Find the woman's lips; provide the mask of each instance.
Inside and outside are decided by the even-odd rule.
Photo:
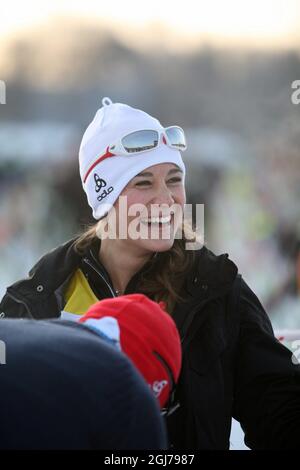
[[[172,216],[174,214],[163,217],[154,217],[142,219],[140,219],[140,222],[145,225],[152,226],[158,226],[160,227],[167,226],[173,223],[174,216]]]

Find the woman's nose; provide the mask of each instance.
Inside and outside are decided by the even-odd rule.
[[[175,202],[174,199],[174,197],[172,193],[167,187],[163,187],[159,189],[153,198],[152,202],[156,204],[168,204],[169,206]]]

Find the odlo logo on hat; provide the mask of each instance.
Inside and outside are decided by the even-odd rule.
[[[105,180],[99,177],[100,176],[96,173],[94,174],[95,188],[95,192],[97,193],[103,188],[107,186],[107,184]],[[105,189],[104,190],[97,198],[98,201],[100,202],[112,192],[114,188],[111,185],[109,188]]]

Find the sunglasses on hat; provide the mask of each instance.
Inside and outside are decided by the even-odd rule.
[[[162,137],[162,142],[172,148],[182,151],[186,150],[186,143],[183,129],[178,126],[171,126],[160,131],[148,129],[135,131],[123,137],[114,145],[109,146],[109,151],[121,155],[128,155],[145,152],[147,151],[152,150],[158,146]]]
[[[85,175],[83,181],[85,183],[89,175],[95,166],[105,159],[114,156],[130,156],[145,152],[150,151],[158,147],[161,142],[173,149],[181,151],[185,151],[187,147],[184,131],[180,126],[170,126],[160,131],[156,130],[147,129],[135,131],[123,137],[116,143],[108,146],[105,153],[96,160],[88,170]]]

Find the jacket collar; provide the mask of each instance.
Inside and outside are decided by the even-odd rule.
[[[74,243],[77,238],[72,238],[62,245],[52,250],[42,257],[30,271],[28,277],[19,281],[8,287],[8,291],[17,292],[24,300],[45,300],[54,292],[59,291],[61,287],[69,278],[81,262],[82,256],[77,253],[74,249]],[[228,257],[228,253],[217,256],[204,245],[200,250],[197,250],[194,268],[188,277],[185,284],[189,297],[188,305],[208,300],[211,298],[221,296],[229,290],[237,274],[237,267]],[[131,280],[129,284],[129,290],[134,289],[135,282],[141,273],[146,271],[151,265],[151,261],[145,264],[142,268]],[[95,245],[91,247],[94,253],[100,247]],[[86,252],[88,255],[89,248]]]
[[[97,239],[89,248],[86,255],[95,266],[100,270],[112,287],[112,282],[109,274],[107,270],[104,266],[99,259],[99,252],[101,245],[101,240]],[[126,288],[125,294],[134,293],[136,286],[137,282],[142,274],[146,273],[153,265],[153,261],[157,254],[153,254],[147,262],[140,268],[138,272],[136,272],[130,280]]]
[[[40,258],[40,260],[33,266],[29,272],[28,277],[17,282],[7,289],[21,290],[21,294],[25,297],[31,297],[34,291],[41,297],[46,297],[61,286],[68,276],[73,272],[79,264],[81,256],[75,252],[73,245],[76,239],[74,238],[52,250]]]
[[[230,260],[227,253],[219,255],[216,255],[204,245],[201,249],[196,252],[196,257],[193,271],[187,280],[186,286],[188,291],[192,296],[199,295],[204,298],[217,297],[224,295],[231,287],[238,272],[238,269],[234,262]]]

